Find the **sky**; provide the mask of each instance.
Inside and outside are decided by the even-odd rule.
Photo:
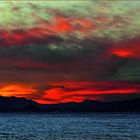
[[[41,1],[14,1],[1,1],[0,4],[0,96],[7,96],[24,97],[43,104],[53,104],[71,102],[81,102],[85,100],[90,100],[111,101],[132,99],[136,98],[140,98],[140,15],[140,1],[133,1],[127,0],[123,1],[119,0],[110,0],[106,1],[100,0],[92,0],[82,1],[84,0],[72,1],[55,0]]]

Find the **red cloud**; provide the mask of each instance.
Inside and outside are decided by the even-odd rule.
[[[131,83],[132,84],[125,82],[88,82],[61,82],[59,83],[52,83],[52,88],[44,91],[44,93],[41,98],[37,99],[36,101],[40,103],[52,103],[71,102],[81,102],[85,100],[105,100],[106,96],[119,95],[125,95],[123,96],[130,94],[138,94],[140,91],[139,84],[135,84]]]
[[[49,83],[49,85],[46,84],[46,89],[44,85],[43,89],[41,89],[41,87],[36,88],[37,85],[31,85],[33,84],[28,85],[22,84],[9,84],[5,85],[0,88],[0,95],[3,96],[8,96],[25,97],[25,98],[33,100],[39,103],[50,104],[58,103],[71,102],[81,102],[85,100],[105,100],[110,99],[115,96],[116,97],[132,95],[139,95],[140,91],[140,84],[135,83],[123,82],[113,82],[109,81],[111,82],[61,82],[55,83],[57,82]]]
[[[31,44],[35,43],[40,42],[43,40],[47,40],[50,36],[61,35],[59,34],[65,35],[79,31],[81,33],[87,34],[88,33],[91,31],[94,25],[94,24],[92,21],[85,18],[77,19],[75,18],[71,19],[59,16],[54,16],[54,17],[50,22],[46,21],[42,21],[41,23],[26,29],[20,29],[16,28],[9,31],[7,30],[0,30],[1,37],[2,39],[0,42],[1,46],[20,45]]]
[[[113,45],[111,49],[109,51],[114,55],[116,55],[120,57],[131,58],[135,58],[140,59],[140,39],[135,39],[133,40],[127,40],[127,42],[122,42],[114,44]]]

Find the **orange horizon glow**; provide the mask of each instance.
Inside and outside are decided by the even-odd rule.
[[[50,83],[49,87],[48,89],[44,89],[40,96],[40,93],[39,95],[40,90],[38,86],[38,89],[33,85],[13,84],[4,86],[0,88],[0,96],[4,96],[9,97],[13,96],[18,97],[23,97],[37,102],[43,104],[54,104],[58,103],[75,102],[81,102],[85,100],[106,100],[105,96],[119,95],[123,95],[136,94],[140,92],[140,85],[138,84],[132,84],[120,82],[70,82],[66,81],[68,82],[58,82]]]
[[[25,96],[26,98],[27,95],[35,93],[36,91],[30,87],[26,85],[20,85],[16,84],[14,85],[13,83],[12,85],[8,85],[1,88],[0,89],[0,96],[4,96],[8,97],[12,96],[19,97],[24,97]]]

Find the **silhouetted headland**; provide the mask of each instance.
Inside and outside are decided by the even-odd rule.
[[[122,101],[106,102],[97,101],[87,100],[83,102],[79,103],[71,102],[67,103],[51,104],[40,104],[35,102],[31,100],[28,100],[24,98],[8,97],[4,97],[0,96],[0,112],[140,112],[140,99],[135,99]]]

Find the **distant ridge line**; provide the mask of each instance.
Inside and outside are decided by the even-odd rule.
[[[37,103],[34,101],[23,98],[18,98],[13,96],[11,97],[6,97],[0,96],[0,112],[140,112],[140,99],[135,99],[120,101],[104,102],[100,101],[88,100],[83,101],[85,102],[77,103],[73,102],[54,104],[41,104]]]

